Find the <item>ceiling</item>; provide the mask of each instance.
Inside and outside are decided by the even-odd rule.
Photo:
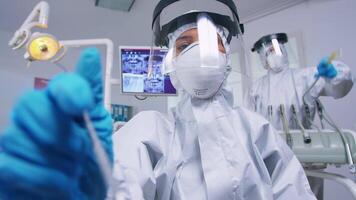
[[[255,19],[257,19],[266,15],[274,13],[284,9],[298,4],[307,1],[305,0],[240,0],[234,1],[238,3],[237,4],[242,21],[245,23]]]
[[[118,11],[96,7],[94,5],[94,0],[47,0],[50,6],[49,27],[48,32],[53,33],[60,39],[62,38],[71,39],[85,38],[106,37],[111,38],[116,42],[122,42],[123,39],[130,41],[133,46],[136,40],[138,44],[142,44],[142,41],[149,41],[151,37],[146,34],[141,34],[150,32],[151,15],[155,5],[160,0],[136,0],[130,12]],[[236,0],[238,11],[242,22],[247,22],[280,10],[298,4],[307,0]],[[32,9],[40,0],[1,0],[0,15],[0,29],[9,32],[13,32],[17,30],[26,18]],[[137,38],[132,42],[133,37]]]

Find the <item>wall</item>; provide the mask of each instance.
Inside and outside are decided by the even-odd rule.
[[[316,1],[312,0],[274,14],[264,17],[246,24],[245,40],[249,47],[263,35],[275,32],[296,32],[302,33],[303,37],[306,62],[307,66],[316,65],[322,57],[329,55],[333,51],[340,48],[342,49],[342,56],[341,60],[349,65],[353,73],[356,74],[355,45],[354,38],[356,34],[356,25],[354,20],[356,19],[356,1],[352,0],[323,0]],[[321,98],[327,109],[334,119],[342,128],[356,129],[356,112],[353,112],[356,99],[356,90],[354,87],[351,92],[344,98],[337,100],[326,97]],[[348,191],[339,185],[326,181],[325,192],[326,199],[352,199]],[[346,168],[336,169],[332,167],[327,170],[336,171],[351,177]]]

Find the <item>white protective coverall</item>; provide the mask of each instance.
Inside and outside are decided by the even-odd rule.
[[[179,104],[167,115],[154,111],[146,111],[138,114],[117,132],[113,135],[114,151],[114,173],[115,183],[112,189],[117,199],[125,199],[168,200],[207,199],[211,200],[248,199],[255,200],[316,199],[311,191],[303,169],[296,157],[280,136],[276,134],[269,122],[261,116],[242,107],[232,109],[232,93],[222,88],[213,98],[205,100],[194,99],[185,93]]]
[[[268,118],[268,106],[271,105],[273,110],[272,113],[273,113],[271,121],[272,125],[278,130],[283,129],[282,122],[279,112],[279,105],[282,104],[285,106],[286,114],[290,130],[291,129],[299,129],[299,128],[293,119],[290,109],[293,104],[297,110],[298,119],[301,120],[305,128],[309,128],[303,109],[303,95],[313,83],[315,79],[314,75],[318,73],[316,67],[311,67],[300,69],[293,69],[286,66],[281,72],[275,73],[269,69],[267,74],[255,82],[246,97],[246,103],[247,107]],[[311,119],[314,119],[316,108],[314,100],[320,96],[331,96],[336,99],[344,97],[351,89],[353,85],[353,78],[351,74],[350,68],[340,61],[333,61],[332,63],[337,71],[337,76],[331,79],[326,79],[321,77],[315,85],[306,96],[305,100],[310,110]]]

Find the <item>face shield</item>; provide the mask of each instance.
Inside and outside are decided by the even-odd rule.
[[[213,0],[207,0],[203,3],[198,0],[175,0],[167,1],[160,1],[154,12],[154,18],[152,26],[154,34],[152,46],[165,46],[169,48],[168,52],[164,60],[162,72],[171,75],[172,82],[175,86],[180,85],[186,90],[193,85],[198,86],[187,92],[194,94],[193,96],[204,98],[211,96],[209,90],[217,91],[225,83],[228,76],[231,71],[246,75],[247,73],[246,56],[242,38],[243,27],[239,22],[235,5],[233,1]],[[238,61],[234,67],[231,65],[232,55],[234,55]],[[176,80],[176,76],[191,80],[189,81]],[[154,57],[154,50],[151,57]],[[200,76],[197,74],[205,74]]]
[[[284,44],[288,42],[287,34],[283,33],[276,33],[278,34],[274,34],[268,35],[263,37],[255,43],[253,48],[252,51],[256,51],[259,55],[261,62],[265,69],[271,70],[273,72],[277,73],[281,71],[285,68],[289,66],[289,63],[287,50]]]

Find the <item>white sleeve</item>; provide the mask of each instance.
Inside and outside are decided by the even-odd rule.
[[[113,199],[121,199],[154,200],[156,193],[156,182],[153,170],[154,166],[154,162],[151,157],[151,153],[146,142],[153,135],[149,130],[155,130],[143,125],[149,120],[148,116],[143,114],[138,114],[117,132],[113,136],[114,158],[114,170],[113,174],[114,178],[114,182],[110,192],[112,193]]]
[[[265,123],[260,130],[260,136],[256,142],[263,159],[271,178],[272,184],[273,195],[275,200],[293,199],[314,200],[316,199],[310,188],[309,184],[304,171],[300,163],[294,154],[283,139],[278,135],[273,127],[269,123]]]
[[[334,66],[337,72],[337,74],[334,78],[330,79],[324,78],[320,78],[316,85],[311,91],[311,95],[315,98],[319,97],[320,96],[331,96],[335,98],[336,99],[344,97],[351,89],[353,85],[353,76],[352,76],[350,68],[345,64],[339,61],[333,61],[332,63]],[[315,79],[314,76],[315,75],[317,71],[316,67],[312,67],[312,68],[307,70],[308,82],[308,88],[313,83]]]

